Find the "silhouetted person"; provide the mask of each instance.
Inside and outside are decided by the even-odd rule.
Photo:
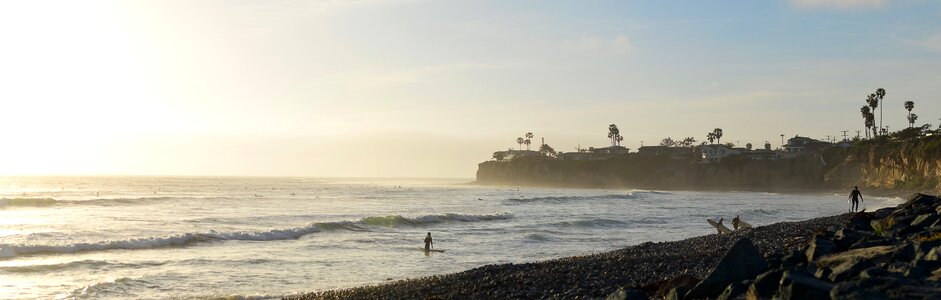
[[[737,230],[739,227],[740,222],[740,218],[738,214],[734,219],[733,217],[732,223],[734,230]]]
[[[860,201],[864,201],[860,191],[858,190],[858,186],[854,186],[854,190],[850,193],[849,198],[852,200],[851,211],[854,212],[858,211],[858,206]]]
[[[722,232],[721,227],[725,225],[723,225],[724,218],[720,218],[718,222],[718,225],[720,226],[716,226],[717,231],[721,234]]]
[[[431,251],[429,250],[433,249],[433,242],[430,231],[429,233],[428,231],[426,238],[425,237],[424,242],[425,246],[424,247],[425,251]]]

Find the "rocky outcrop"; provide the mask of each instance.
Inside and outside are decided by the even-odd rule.
[[[667,157],[641,157],[637,156],[594,161],[562,160],[529,157],[505,161],[489,161],[478,164],[477,183],[484,184],[557,186],[562,187],[620,187],[670,189],[750,189],[767,191],[784,190],[844,190],[855,185],[871,189],[934,191],[941,191],[941,135],[908,141],[863,141],[850,148],[842,149],[832,148],[820,153],[804,155],[796,158],[771,161],[759,161],[738,157],[728,157],[718,163],[703,164],[697,159],[678,160]]]
[[[938,217],[941,206],[941,200],[933,196],[915,194],[904,204],[894,208],[886,208],[872,213],[862,212],[856,214],[843,224],[817,232],[802,249],[778,258],[773,255],[766,260],[755,250],[747,238],[740,239],[705,278],[677,299],[941,299],[941,222]],[[869,221],[870,227],[859,226]],[[674,294],[683,290],[673,289]]]

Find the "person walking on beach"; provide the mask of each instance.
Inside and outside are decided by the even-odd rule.
[[[858,206],[860,201],[864,201],[860,191],[858,190],[858,186],[854,186],[854,190],[850,193],[849,197],[852,201],[851,207],[851,211],[854,212],[858,211]]]
[[[430,231],[429,233],[428,231],[426,238],[424,240],[424,250],[426,251],[430,251],[432,248],[433,250],[433,242]]]

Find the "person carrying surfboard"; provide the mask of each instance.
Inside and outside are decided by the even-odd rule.
[[[428,231],[426,238],[424,240],[424,247],[425,251],[430,251],[432,248],[433,250],[433,242],[430,231],[429,233]]]
[[[738,230],[739,228],[740,219],[739,215],[736,215],[735,218],[732,219],[732,223],[733,227],[734,230]]]
[[[858,206],[860,201],[864,201],[860,191],[858,190],[858,186],[854,186],[854,190],[850,193],[849,197],[852,201],[851,207],[851,211],[854,212],[858,211]]]

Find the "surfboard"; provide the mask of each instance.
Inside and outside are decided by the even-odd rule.
[[[716,221],[709,219],[707,219],[707,222],[714,227],[718,229],[719,233],[723,233],[723,234],[732,232],[732,230],[725,226],[721,224],[720,224]]]
[[[446,249],[434,249],[426,250],[423,248],[416,248],[419,250],[429,252],[435,252],[442,253],[446,251]]]
[[[739,228],[752,228],[752,225],[743,221],[740,220],[739,223]]]

